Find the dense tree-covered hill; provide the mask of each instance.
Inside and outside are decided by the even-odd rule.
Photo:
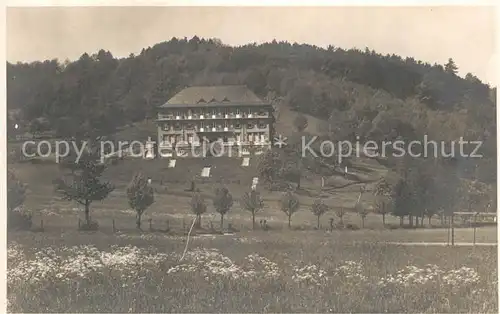
[[[51,60],[29,63],[7,64],[7,109],[20,109],[19,123],[34,133],[49,129],[59,136],[88,136],[92,133],[109,134],[119,128],[154,116],[156,107],[187,85],[245,84],[259,96],[275,103],[278,109],[285,107],[326,121],[322,133],[331,139],[353,139],[356,135],[362,140],[388,140],[402,137],[408,140],[422,140],[425,134],[429,139],[451,141],[463,137],[467,140],[482,140],[481,152],[485,157],[464,163],[460,176],[466,176],[485,182],[496,182],[496,123],[495,119],[496,91],[469,73],[464,79],[456,75],[458,66],[450,59],[446,65],[430,64],[410,58],[404,59],[396,55],[382,55],[370,50],[342,49],[331,45],[326,49],[309,45],[274,41],[269,43],[230,47],[215,39],[194,38],[174,39],[143,49],[140,54],[120,59],[113,57],[111,53],[103,50],[91,55],[86,53],[73,63]]]

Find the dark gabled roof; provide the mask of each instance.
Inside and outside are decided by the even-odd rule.
[[[219,105],[267,105],[263,101],[244,85],[224,85],[222,86],[196,86],[185,88],[161,106],[162,108],[187,106],[185,107]]]

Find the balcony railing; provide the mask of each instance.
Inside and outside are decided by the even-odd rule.
[[[179,115],[167,114],[158,114],[158,120],[198,120],[221,119],[232,119],[255,118],[268,118],[270,114],[266,113],[255,113],[257,112],[249,113],[237,113],[233,112],[231,113],[220,113],[214,114],[210,113],[198,114],[190,114],[192,115],[184,114]]]
[[[214,126],[216,127],[210,126],[207,126],[203,127],[197,127],[196,126],[195,131],[202,132],[230,132],[235,130],[235,129],[228,126]]]
[[[184,131],[191,132],[234,132],[234,131],[238,132],[242,131],[243,127],[249,132],[255,133],[256,132],[266,132],[268,129],[268,125],[256,124],[251,125],[245,124],[231,124],[229,125],[219,125],[215,126],[209,125],[205,125],[202,127],[198,125],[186,125],[182,127],[176,127],[162,128],[162,132],[177,133]]]
[[[181,141],[176,143],[171,143],[167,141],[163,141],[159,143],[159,147],[163,149],[173,149],[181,147],[198,146],[199,146],[201,142],[193,140],[194,141],[189,142],[185,142]]]

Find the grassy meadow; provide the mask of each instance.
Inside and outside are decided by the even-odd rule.
[[[318,191],[317,178],[306,178],[299,196],[302,206],[292,219],[292,230],[288,229],[286,215],[279,210],[279,193],[262,191],[266,207],[257,216],[257,222],[266,218],[269,230],[251,230],[251,215],[240,207],[238,199],[249,187],[253,174],[252,167],[243,169],[225,161],[214,164],[213,177],[209,180],[196,179],[200,192],[208,198],[213,194],[214,184],[225,183],[235,198],[235,204],[224,220],[224,229],[230,224],[237,232],[223,235],[199,234],[191,237],[187,252],[182,259],[186,241],[185,233],[193,219],[189,206],[190,192],[185,191],[197,169],[186,165],[190,160],[181,160],[176,168],[168,170],[166,161],[127,160],[106,170],[105,176],[117,187],[105,201],[92,204],[90,216],[100,224],[99,232],[77,232],[78,219],[84,216],[76,204],[62,200],[54,191],[52,181],[60,174],[56,164],[15,164],[13,168],[20,179],[29,186],[24,207],[33,213],[35,229],[43,224],[44,232],[12,231],[8,233],[8,309],[12,312],[454,312],[497,312],[497,247],[427,247],[398,245],[393,242],[446,242],[448,234],[437,219],[425,220],[426,229],[397,229],[383,228],[381,216],[372,213],[367,216],[364,228],[359,230],[329,229],[330,217],[338,224],[339,219],[333,210],[322,217],[320,230],[316,230],[316,217],[309,211],[314,198],[321,197],[333,208],[344,207],[348,210],[343,223],[361,227],[361,218],[351,211],[360,191],[354,187],[337,190],[328,194]],[[143,233],[135,229],[135,213],[129,209],[124,188],[136,170],[152,177],[156,192],[154,204],[143,215]],[[208,212],[201,217],[204,229],[219,228],[219,217],[207,198]],[[477,228],[476,242],[496,243],[497,232],[495,227]],[[469,228],[456,228],[455,242],[472,242],[473,230]],[[400,220],[388,214],[386,224],[397,226]],[[378,176],[384,170],[373,165],[371,175]],[[362,202],[370,203],[372,195],[368,190],[362,198]],[[234,168],[230,180],[225,175],[230,167]],[[148,229],[150,219],[154,230]],[[169,227],[171,232],[160,232]]]
[[[180,261],[186,241],[186,237],[157,233],[119,232],[115,234],[101,232],[85,233],[69,230],[64,232],[24,233],[9,233],[9,262],[8,287],[9,309],[13,312],[455,312],[481,313],[497,312],[497,247],[407,247],[384,244],[383,240],[390,231],[335,231],[331,233],[319,231],[265,231],[241,232],[235,235],[210,235],[193,237],[184,259]],[[393,239],[404,233],[395,230]]]

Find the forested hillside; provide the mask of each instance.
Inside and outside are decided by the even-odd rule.
[[[50,130],[63,137],[109,134],[131,123],[154,117],[155,107],[165,102],[184,87],[194,85],[245,84],[259,96],[273,102],[278,109],[283,106],[327,121],[325,129],[317,131],[334,140],[351,139],[357,135],[362,140],[387,140],[399,138],[422,141],[425,134],[432,140],[458,140],[462,135],[467,141],[480,140],[484,142],[480,151],[484,158],[458,162],[458,176],[489,183],[496,183],[496,123],[495,119],[496,91],[469,73],[464,79],[456,75],[458,66],[451,58],[446,65],[430,64],[410,58],[404,59],[396,55],[382,55],[370,50],[344,49],[332,45],[325,49],[309,45],[275,41],[259,45],[251,44],[239,47],[230,47],[215,39],[206,40],[195,37],[191,39],[172,39],[144,49],[139,54],[120,59],[114,58],[110,52],[102,50],[94,54],[84,54],[74,63],[51,60],[29,63],[7,64],[7,97],[8,109],[20,109],[20,115],[11,119],[19,119],[20,124],[34,133]],[[390,166],[397,169],[397,162]]]

